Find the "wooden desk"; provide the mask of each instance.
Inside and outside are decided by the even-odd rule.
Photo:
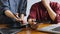
[[[37,32],[39,31],[28,29],[30,30],[26,29],[23,29],[22,31],[15,33],[18,34],[48,34],[50,33],[41,32]],[[49,25],[51,24],[41,24],[37,26],[39,27],[37,28],[41,28]]]

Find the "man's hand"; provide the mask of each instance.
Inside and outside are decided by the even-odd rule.
[[[17,12],[15,15],[17,17],[16,21],[22,23],[20,24],[24,24],[25,20],[24,22],[24,14],[21,14],[19,18],[18,14],[19,15]]]
[[[20,22],[22,20],[19,18],[15,18],[15,21]]]

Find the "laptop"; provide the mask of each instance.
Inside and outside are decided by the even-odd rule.
[[[36,29],[39,31],[49,32],[50,33],[60,34],[60,24],[54,24],[41,28]]]

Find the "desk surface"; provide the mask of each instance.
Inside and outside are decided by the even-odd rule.
[[[35,30],[23,28],[23,30],[16,33],[17,34],[48,34],[50,33],[43,32],[39,32]],[[49,25],[51,24],[39,24],[37,28],[41,28]],[[7,25],[1,24],[0,23],[0,28],[6,28]]]
[[[18,34],[48,34],[50,33],[43,32],[39,32],[35,30],[29,29],[23,29],[22,31],[15,33]],[[51,24],[42,24],[38,25],[38,28],[41,28],[49,25]]]

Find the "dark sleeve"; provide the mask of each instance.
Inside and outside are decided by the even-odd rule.
[[[0,14],[3,14],[5,10],[9,10],[9,5],[8,0],[0,0]]]
[[[57,14],[55,19],[54,22],[59,23],[60,23],[60,4],[54,2],[50,5],[52,5],[52,7],[56,14]]]
[[[34,4],[33,4],[30,10],[30,12],[28,16],[28,20],[29,18],[36,19],[36,17],[37,7],[36,6],[38,5]]]
[[[24,14],[26,17],[26,13],[27,5],[27,0],[20,0],[22,1],[20,5],[21,5],[20,10],[20,14]]]

